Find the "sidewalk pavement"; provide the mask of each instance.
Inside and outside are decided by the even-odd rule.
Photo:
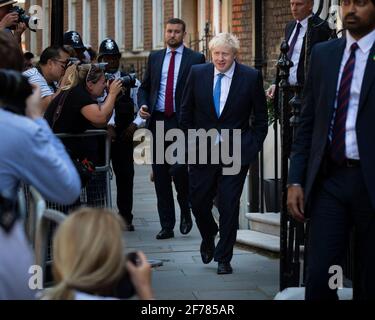
[[[190,233],[184,236],[179,231],[179,209],[176,214],[175,238],[164,240],[156,240],[155,236],[160,230],[154,186],[150,181],[151,166],[136,166],[135,171],[134,196],[134,204],[133,208],[135,232],[125,232],[126,245],[129,251],[140,250],[144,252],[149,259],[155,259],[163,261],[163,267],[153,268],[153,287],[156,299],[167,300],[270,300],[278,293],[279,276],[279,260],[267,257],[254,252],[235,247],[232,265],[234,272],[230,275],[216,275],[217,263],[213,262],[207,265],[202,264],[199,250],[201,239],[198,230],[195,225]],[[115,200],[116,188],[112,180],[112,193]]]

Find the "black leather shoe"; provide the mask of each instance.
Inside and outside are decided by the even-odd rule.
[[[191,216],[190,211],[189,213],[181,215],[180,228],[180,230],[181,234],[185,235],[189,233],[191,230],[193,225]]]
[[[231,266],[230,262],[218,262],[218,265],[217,274],[221,275],[224,274],[232,274],[233,272],[233,270]]]
[[[203,264],[207,264],[211,262],[214,256],[215,246],[215,236],[211,236],[201,241],[200,251]]]
[[[173,230],[162,229],[158,234],[157,233],[156,239],[160,240],[161,239],[167,239],[172,238],[174,237],[174,233]]]

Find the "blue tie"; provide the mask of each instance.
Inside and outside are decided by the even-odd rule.
[[[220,117],[220,106],[221,88],[221,81],[225,74],[221,73],[217,74],[218,78],[214,89],[214,93],[213,95],[214,99],[214,103],[217,116]]]

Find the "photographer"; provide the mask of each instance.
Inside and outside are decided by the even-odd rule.
[[[106,39],[100,45],[98,61],[108,63],[105,70],[109,78],[114,79],[123,79],[123,89],[115,104],[115,112],[108,125],[108,130],[112,137],[112,145],[111,152],[113,169],[116,177],[117,193],[117,204],[120,214],[123,218],[126,224],[126,230],[130,231],[134,231],[132,210],[133,204],[133,188],[134,172],[133,149],[133,135],[135,131],[144,121],[140,118],[134,119],[134,108],[136,101],[137,88],[141,83],[133,76],[119,71],[121,55],[118,46],[114,40],[110,39]],[[105,101],[106,95],[99,100]]]
[[[43,110],[46,110],[51,101],[61,92],[61,86],[64,86],[66,79],[64,76],[70,56],[68,51],[63,47],[48,47],[41,53],[40,60],[36,67],[29,69],[22,74],[29,79],[30,84],[38,84],[41,89],[41,101]]]
[[[0,30],[0,134],[3,138],[0,144],[0,197],[6,202],[15,203],[19,186],[22,182],[33,186],[48,200],[64,204],[73,203],[78,197],[80,193],[80,184],[79,177],[64,147],[51,131],[48,125],[42,118],[42,110],[40,104],[40,90],[37,86],[31,87],[26,78],[22,77],[23,59],[22,53],[13,37],[6,32]],[[14,209],[11,213],[5,220],[3,206],[0,210],[0,299],[33,299],[35,292],[28,287],[30,275],[27,270],[34,264],[32,251],[26,239],[22,222],[18,218]]]
[[[73,213],[60,225],[54,238],[53,247],[54,256],[53,263],[53,273],[56,285],[46,290],[43,299],[48,300],[114,300],[119,294],[122,285],[131,285],[140,299],[145,300],[153,299],[151,284],[151,266],[142,252],[137,252],[134,261],[124,256],[124,247],[122,229],[122,222],[117,215],[104,209],[95,209],[85,208]]]
[[[22,22],[19,22],[19,13],[12,11],[13,7],[13,4],[17,3],[17,1],[0,0],[0,30],[5,30],[12,34],[11,30],[14,30],[13,34],[16,40],[21,48],[21,43],[22,39],[21,38],[23,33],[27,28],[26,24]]]
[[[74,69],[68,79],[68,85],[61,88],[62,92],[53,100],[47,109],[45,116],[54,133],[82,133],[89,129],[98,128],[105,128],[112,114],[116,98],[122,89],[121,81],[114,81],[110,86],[108,96],[104,104],[99,107],[96,98],[102,96],[107,85],[104,73],[100,66],[95,64],[73,65]],[[100,159],[98,152],[98,145],[96,141],[89,141],[82,139],[76,138],[64,142],[73,157],[82,160],[86,158],[97,165]]]

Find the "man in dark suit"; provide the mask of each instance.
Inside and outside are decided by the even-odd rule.
[[[140,116],[148,120],[148,127],[155,137],[157,122],[164,124],[165,131],[179,127],[179,117],[182,91],[188,74],[192,65],[205,63],[205,57],[200,53],[195,52],[184,46],[183,41],[186,34],[186,27],[185,22],[179,19],[171,19],[166,23],[165,38],[167,48],[150,54],[144,80],[138,91],[138,103],[141,107]],[[177,193],[177,198],[181,211],[181,217],[180,230],[183,235],[189,233],[192,227],[192,223],[188,193],[189,188],[187,166],[181,165],[157,164],[155,158],[152,166],[160,220],[162,229],[156,237],[158,239],[166,239],[174,237],[175,213],[174,200],[172,186],[172,176]],[[165,142],[163,153],[171,143]],[[154,151],[161,146],[154,145]]]
[[[345,255],[350,228],[355,225],[357,238],[358,267],[361,280],[358,284],[359,290],[355,298],[375,299],[375,249],[375,150],[374,146],[375,128],[373,122],[375,113],[375,0],[354,1],[350,0],[342,0],[343,24],[347,31],[347,37],[317,45],[313,50],[300,125],[292,151],[288,190],[288,208],[294,218],[300,221],[310,218],[310,228],[307,263],[306,299],[337,299],[337,290],[329,285],[330,267],[341,264]]]
[[[222,157],[217,165],[212,157],[213,152],[207,151],[207,155],[211,158],[208,162],[191,165],[189,172],[192,209],[202,238],[200,250],[203,263],[208,264],[214,257],[218,264],[218,274],[227,274],[232,273],[231,262],[238,226],[240,199],[243,187],[250,163],[256,159],[257,154],[261,149],[268,130],[266,104],[261,72],[235,61],[239,48],[239,40],[234,36],[227,33],[217,35],[210,43],[213,64],[193,66],[184,90],[180,121],[182,128],[186,130],[191,129],[208,131],[215,128],[220,134],[210,142],[223,150],[227,147],[233,158],[233,162],[238,161],[240,165],[237,174],[226,175],[224,171],[227,164]],[[218,229],[212,214],[213,200],[217,196],[217,205],[220,216],[219,220],[220,240],[215,249],[215,239]],[[239,129],[240,139],[233,138],[235,129]],[[229,139],[225,140],[223,131],[230,132]],[[240,146],[238,153],[234,152],[236,143]],[[207,150],[198,147],[199,155]],[[250,118],[253,113],[254,121],[250,127]]]
[[[314,0],[291,0],[290,2],[291,10],[294,20],[288,23],[285,28],[285,38],[288,42],[290,48],[287,56],[292,60],[293,66],[290,71],[289,82],[292,86],[298,84],[303,86],[305,82],[305,69],[306,57],[310,56],[312,47],[317,43],[327,41],[330,37],[332,33],[327,22],[324,21],[318,17],[313,15]],[[276,106],[278,102],[278,87],[280,80],[279,74],[277,71],[275,82],[267,91],[268,97],[273,99]],[[309,37],[308,34],[308,25],[310,19],[311,26]],[[309,38],[310,44],[306,51],[306,46],[307,38]]]

